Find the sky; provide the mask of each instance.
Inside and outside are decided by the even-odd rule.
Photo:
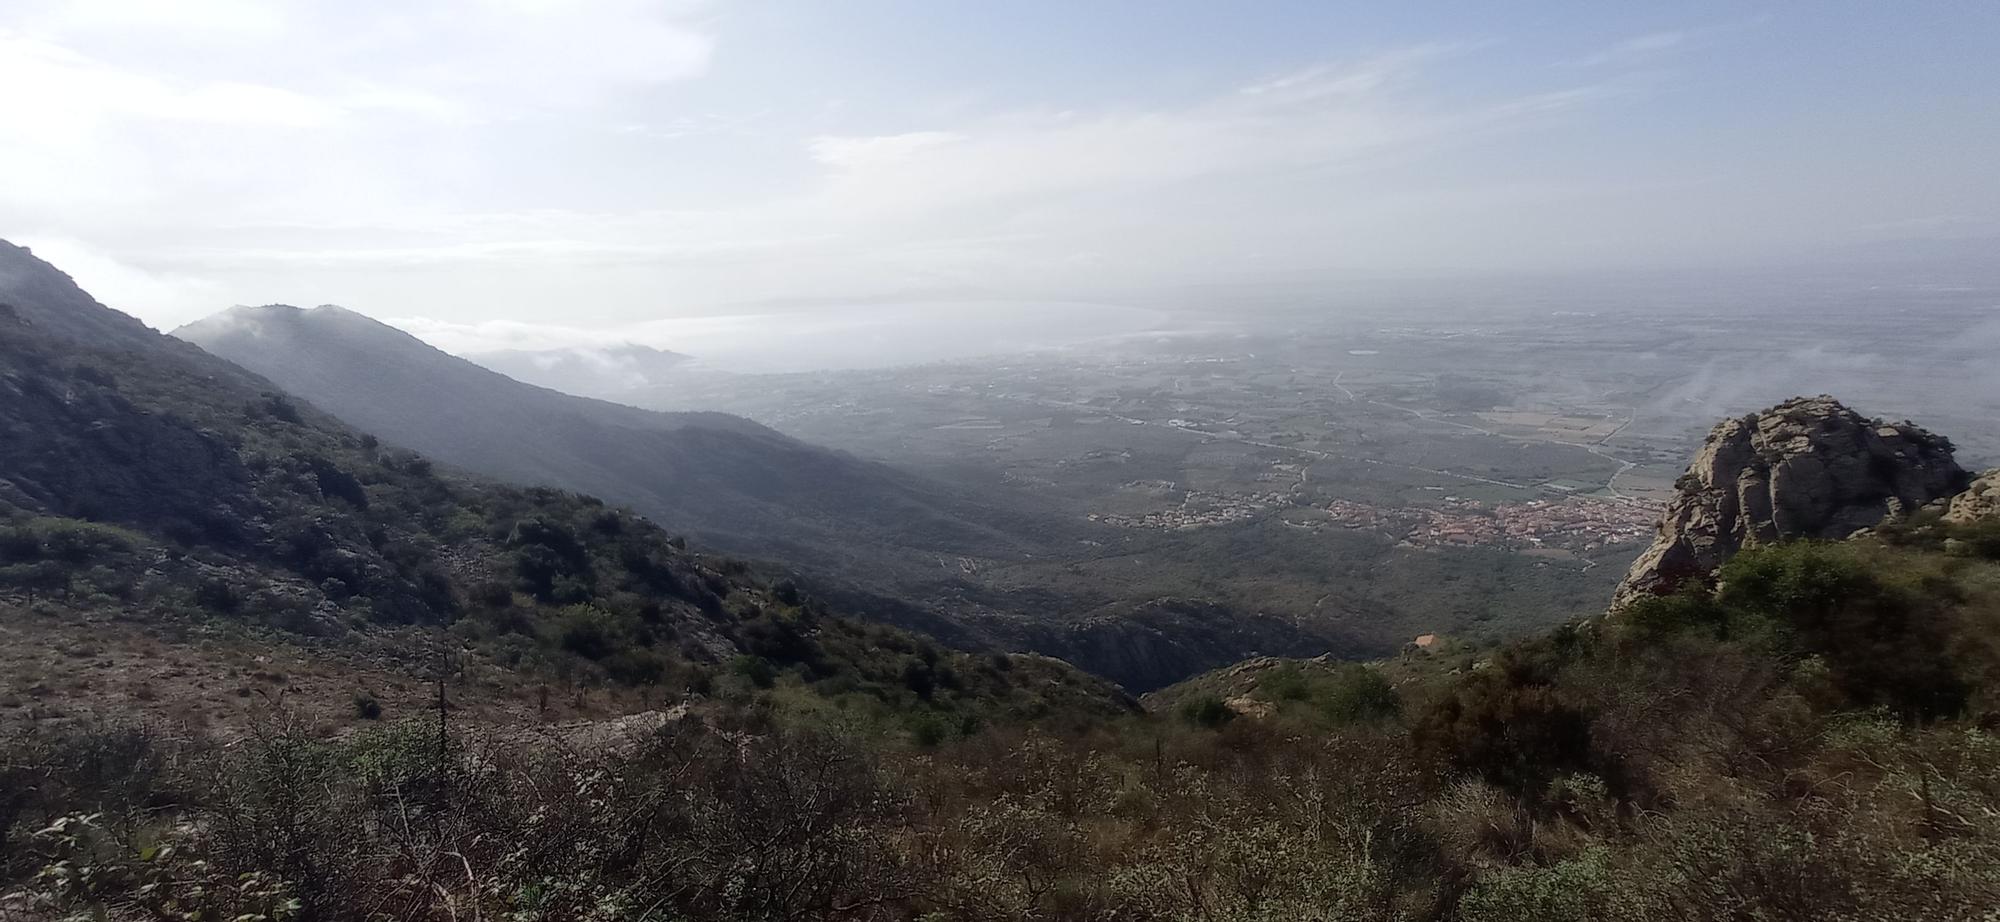
[[[1055,304],[1137,308],[1196,290],[1225,307],[1233,287],[1283,284],[1308,294],[1365,279],[1819,265],[1884,254],[1981,254],[2000,232],[2000,3],[1742,3],[931,2],[700,2],[696,0],[7,0],[0,20],[0,236],[33,247],[109,304],[165,329],[239,303],[339,304],[401,324],[456,352],[640,338],[673,349],[672,330],[889,304],[949,331],[956,313],[1033,303],[1045,328]]]

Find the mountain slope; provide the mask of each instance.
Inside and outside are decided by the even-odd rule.
[[[609,685],[675,694],[731,681],[867,699],[889,716],[993,710],[1032,715],[1121,706],[1123,695],[1052,660],[1014,657],[1006,670],[891,629],[842,619],[792,587],[761,585],[743,565],[691,552],[651,522],[593,499],[547,489],[518,489],[440,472],[420,455],[379,444],[226,361],[111,312],[25,249],[0,243],[0,464],[0,620],[109,618],[175,632],[251,631],[253,644],[291,644],[332,653],[371,648],[390,672],[434,673],[447,658],[458,677],[511,695],[553,680],[574,687]],[[41,696],[31,688],[9,688],[0,700]]]
[[[517,381],[440,351],[392,327],[340,308],[266,307],[234,309],[176,330],[174,335],[250,369],[359,428],[467,470],[526,483],[543,483],[590,493],[632,506],[661,522],[731,550],[829,568],[868,562],[870,549],[923,553],[1003,555],[1020,553],[1023,541],[985,523],[1009,517],[975,505],[943,487],[879,464],[811,446],[739,417],[710,413],[659,413],[565,394]]]

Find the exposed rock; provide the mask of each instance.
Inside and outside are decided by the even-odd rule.
[[[1635,561],[1617,591],[1614,607],[1644,594],[1669,592],[1688,579],[1704,578],[1745,545],[1797,538],[1840,539],[1960,491],[1969,478],[1953,458],[1951,442],[1911,424],[1866,419],[1828,396],[1792,399],[1768,410],[1723,422],[1714,428],[1677,486],[1677,494],[1668,504],[1653,544]]]
[[[1979,520],[2000,517],[2000,467],[1988,471],[1973,480],[1964,490],[1951,500],[1942,520],[1954,524],[1965,524]]]
[[[1275,705],[1244,694],[1224,700],[1224,705],[1232,712],[1240,716],[1259,720],[1267,718],[1275,714],[1277,709]]]
[[[663,710],[648,710],[606,719],[568,721],[539,727],[512,729],[495,734],[495,741],[501,747],[554,742],[567,752],[594,757],[620,755],[629,756],[647,741],[690,714],[689,702],[683,701]]]

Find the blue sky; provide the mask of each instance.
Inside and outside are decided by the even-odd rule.
[[[1308,293],[1360,278],[1811,265],[1882,254],[1975,252],[2000,229],[2000,4],[1242,3],[649,2],[645,0],[418,0],[336,3],[242,0],[17,0],[0,9],[0,76],[13,90],[0,103],[0,232],[58,260],[110,303],[165,326],[237,303],[334,302],[407,322],[455,348],[608,338],[661,319],[836,302],[1146,301],[1162,292],[1284,282]]]

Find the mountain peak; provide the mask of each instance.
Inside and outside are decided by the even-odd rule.
[[[234,307],[175,329],[171,335],[227,357],[227,352],[218,352],[218,345],[238,338],[266,344],[274,342],[294,343],[298,347],[318,350],[355,351],[364,361],[369,352],[421,353],[445,360],[450,357],[423,341],[395,327],[358,312],[328,303],[307,309],[285,304]]]
[[[299,322],[315,320],[354,320],[393,329],[387,325],[358,312],[334,304],[324,304],[309,308],[280,303],[258,305],[238,305],[185,325],[181,329],[195,328],[220,321],[239,322]]]
[[[179,338],[181,330],[220,326],[255,325],[270,323],[297,322],[304,314],[303,309],[287,304],[267,304],[263,305],[237,305],[188,323],[171,333]]]
[[[1714,428],[1677,484],[1653,544],[1635,561],[1617,591],[1618,603],[1644,594],[1668,592],[1689,579],[1703,579],[1738,550],[1749,545],[1797,538],[1840,539],[1959,492],[1970,478],[1954,459],[1951,441],[1908,422],[1895,423],[1864,417],[1829,395],[1793,398],[1763,411],[1722,422]]]

